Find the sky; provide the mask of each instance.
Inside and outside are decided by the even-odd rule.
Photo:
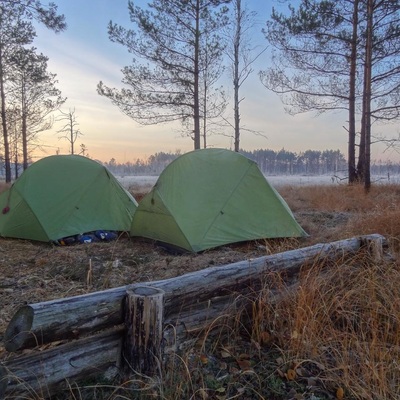
[[[115,159],[118,163],[134,162],[138,159],[145,160],[151,155],[160,152],[193,151],[193,140],[182,134],[180,123],[144,126],[123,114],[110,100],[97,94],[97,84],[102,80],[106,86],[121,88],[122,68],[131,64],[132,56],[126,48],[109,40],[107,26],[110,20],[125,27],[130,27],[127,0],[53,0],[58,6],[58,12],[65,15],[68,26],[66,31],[57,34],[38,25],[34,44],[38,51],[49,57],[48,71],[57,75],[58,87],[67,99],[61,109],[65,112],[74,111],[79,129],[82,133],[75,145],[77,150],[82,142],[86,147],[91,158],[106,162]],[[241,114],[242,128],[249,129],[241,131],[241,148],[249,151],[259,149],[286,150],[298,153],[307,150],[340,150],[347,158],[347,134],[343,127],[346,123],[346,114],[334,112],[317,117],[310,113],[293,116],[286,113],[279,97],[265,88],[259,80],[258,72],[267,66],[272,53],[267,49],[254,65],[254,71],[241,87]],[[60,137],[64,134],[56,132],[62,127],[59,121],[48,131],[40,133],[40,141],[44,146],[34,154],[36,159],[53,154],[68,154],[70,150],[69,141]],[[252,32],[252,41],[263,47],[267,44],[261,32],[263,25],[270,15],[272,1],[268,0],[247,0],[248,8],[257,12],[257,21]],[[233,139],[219,134],[208,137],[208,146],[233,149]],[[400,158],[397,153],[388,151],[382,145],[372,147],[372,160],[389,158],[395,161]],[[145,6],[146,0],[135,0],[136,5]],[[390,126],[391,132],[397,137],[396,127]]]

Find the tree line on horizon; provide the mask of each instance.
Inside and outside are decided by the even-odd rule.
[[[277,151],[269,149],[261,149],[250,151],[241,149],[239,153],[256,162],[262,172],[269,175],[280,174],[294,175],[299,174],[333,174],[346,171],[346,160],[343,154],[338,150],[327,150],[323,151],[313,150],[308,150],[299,153],[288,151],[284,149]],[[174,153],[170,152],[158,152],[148,157],[147,160],[137,160],[134,163],[128,162],[120,164],[113,158],[108,162],[102,163],[112,172],[119,175],[140,174],[159,175],[165,168],[169,164],[182,154],[180,150]]]
[[[381,136],[376,128],[379,123],[396,122],[400,116],[400,0],[301,0],[293,4],[285,0],[277,0],[270,16],[265,16],[262,32],[265,45],[257,46],[254,37],[257,13],[248,9],[248,0],[152,0],[143,8],[128,0],[127,7],[131,23],[128,27],[110,21],[108,27],[109,40],[125,47],[133,56],[132,64],[122,68],[122,88],[111,87],[102,81],[98,82],[97,93],[107,98],[124,113],[140,124],[148,125],[178,121],[182,124],[182,132],[192,140],[194,149],[207,148],[209,136],[218,134],[234,138],[234,151],[240,152],[240,135],[254,133],[241,122],[242,89],[246,80],[254,71],[255,62],[270,46],[271,56],[264,69],[258,72],[261,85],[280,96],[288,114],[308,112],[319,114],[344,109],[348,115],[347,121],[339,121],[348,134],[347,172],[349,183],[362,183],[367,191],[371,183],[371,145],[379,141],[393,147],[399,143],[397,138]],[[11,166],[22,164],[24,169],[28,167],[30,154],[39,144],[37,134],[52,127],[55,114],[66,100],[56,87],[56,75],[47,71],[47,58],[31,45],[36,34],[34,22],[41,23],[54,32],[63,32],[67,27],[64,15],[58,15],[56,3],[37,0],[0,0],[0,93],[3,155],[6,181],[11,182]],[[70,123],[63,131],[72,148],[80,131],[75,128],[70,110]],[[289,162],[286,167],[290,171],[302,163]],[[227,80],[233,96],[228,95]],[[312,163],[306,164],[309,170],[314,168]]]
[[[260,149],[249,151],[241,149],[239,153],[256,162],[261,171],[266,175],[330,175],[339,177],[341,179],[347,179],[347,161],[344,154],[339,150],[307,150],[298,152],[287,151],[284,148],[278,151],[270,149]],[[108,162],[103,162],[99,160],[94,160],[105,166],[114,174],[118,176],[143,175],[158,176],[170,163],[183,154],[179,149],[175,152],[157,152],[146,159],[136,159],[136,161],[127,161],[123,163],[119,163],[115,158],[111,158]],[[371,175],[388,177],[392,175],[400,175],[400,162],[396,162],[385,160],[374,160],[371,164]],[[24,169],[22,164],[18,163],[13,165],[12,174],[12,179],[15,180],[20,176]],[[4,160],[0,155],[0,177],[4,180]]]
[[[343,177],[347,177],[347,161],[343,153],[338,150],[308,150],[298,153],[282,149],[278,151],[267,149],[259,149],[251,151],[239,150],[246,157],[256,162],[261,171],[266,175],[320,175],[324,174],[337,175]],[[102,163],[114,174],[119,176],[136,175],[152,175],[157,176],[173,161],[181,155],[181,151],[173,152],[158,152],[148,157],[146,160],[138,159],[134,162],[129,162],[119,163],[113,157],[110,161]],[[385,161],[376,161],[371,164],[371,172],[375,175],[400,174],[400,163]]]

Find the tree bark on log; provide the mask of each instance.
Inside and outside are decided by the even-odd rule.
[[[93,376],[102,376],[107,369],[112,369],[109,375],[116,376],[122,372],[121,367],[125,363],[121,355],[126,328],[123,324],[108,331],[82,339],[75,340],[55,346],[47,350],[33,351],[28,354],[11,358],[0,365],[0,399],[22,396],[32,399],[41,399],[49,397],[67,388],[67,382],[78,381]],[[165,319],[163,326],[163,349],[167,361],[169,355],[178,353],[192,347],[198,340],[202,340],[205,334],[211,337],[220,332],[220,328],[234,329],[234,320],[238,318],[237,313],[251,306],[252,296],[238,296],[233,294],[192,305],[190,309]],[[297,282],[284,291],[278,290],[269,291],[269,299],[273,302],[279,301],[298,286]]]
[[[51,397],[53,393],[58,392],[67,387],[66,382],[100,375],[110,368],[116,368],[119,361],[119,356],[122,343],[123,326],[118,328],[79,340],[70,342],[42,351],[36,351],[4,362],[0,369],[0,399],[11,398],[20,398],[19,395],[23,395],[30,399],[42,399]]]
[[[234,263],[229,265],[212,267],[170,279],[150,282],[149,286],[163,290],[165,294],[165,317],[187,309],[197,302],[206,301],[212,297],[224,296],[259,286],[266,273],[271,272],[284,273],[288,279],[294,279],[302,267],[315,261],[324,262],[339,260],[364,248],[369,252],[372,242],[375,254],[379,254],[378,248],[386,244],[385,237],[375,234],[342,240],[326,244],[317,244],[312,246]],[[15,314],[7,327],[4,337],[6,351],[14,351],[59,340],[74,338],[122,323],[123,319],[122,306],[126,291],[142,285],[143,283],[120,287],[98,292],[23,306]]]
[[[155,288],[142,286],[127,290],[125,320],[126,331],[123,346],[122,356],[124,373],[127,378],[136,373],[142,375],[151,377],[160,376],[162,355],[163,328],[164,302],[164,291]]]
[[[94,375],[102,375],[107,368],[117,367],[114,374],[124,372],[119,369],[125,362],[121,354],[126,333],[126,326],[122,324],[112,330],[103,332],[99,334],[61,344],[47,350],[33,351],[28,354],[11,358],[0,364],[0,399],[29,394],[29,398],[36,399],[46,398],[66,387],[66,382],[79,380]],[[227,316],[232,307],[232,296],[227,296],[215,300],[199,303],[190,310],[179,315],[173,315],[164,321],[162,334],[164,351],[167,355],[189,348],[197,341],[201,332],[206,330],[210,332],[212,328],[217,328],[216,319]],[[141,360],[134,360],[135,364]]]

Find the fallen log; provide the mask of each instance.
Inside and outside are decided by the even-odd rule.
[[[124,369],[125,361],[122,353],[127,329],[123,324],[108,331],[54,346],[48,349],[33,350],[27,354],[11,358],[0,364],[0,399],[23,396],[34,399],[50,398],[53,394],[67,389],[67,383],[81,380],[93,376],[102,376],[107,369],[111,370],[108,375],[113,378],[121,373],[125,376]],[[225,315],[231,307],[232,299],[230,295],[223,298],[198,304],[196,309],[177,315],[165,320],[163,332],[163,346],[165,354],[171,354],[183,349],[187,349],[197,341],[201,331],[208,330],[218,316]],[[142,361],[136,358],[135,363],[139,363]],[[127,361],[130,365],[133,360]]]
[[[13,357],[0,364],[0,399],[7,398],[25,398],[40,399],[49,398],[53,395],[63,390],[68,390],[68,384],[91,377],[103,376],[107,370],[107,376],[113,379],[124,374],[124,357],[122,353],[124,346],[123,342],[126,335],[126,328],[123,324],[110,330],[83,339],[79,339],[57,345],[48,349],[32,350],[29,354]],[[190,348],[206,334],[210,338],[216,333],[220,334],[220,328],[233,328],[232,319],[236,318],[236,312],[249,305],[253,298],[240,296],[236,294],[212,299],[201,303],[193,304],[190,309],[165,319],[163,326],[163,341],[162,345],[167,361],[168,356]],[[284,291],[272,289],[269,293],[269,299],[273,302],[279,301],[299,285],[295,283]],[[134,362],[140,363],[141,359]],[[168,368],[168,362],[164,365]]]
[[[212,297],[224,296],[251,288],[255,289],[260,284],[266,272],[282,272],[289,278],[297,275],[304,264],[311,264],[317,259],[321,262],[334,261],[356,252],[363,248],[374,253],[375,258],[386,241],[384,236],[374,234],[323,244],[317,244],[312,246],[234,263],[229,265],[212,267],[173,278],[148,283],[149,286],[163,290],[165,294],[165,317],[171,314],[176,314],[189,308],[198,302],[206,301]],[[121,324],[123,320],[122,304],[127,290],[144,285],[141,283],[73,297],[26,305],[18,310],[7,327],[4,337],[5,350],[12,352],[25,348],[65,339],[81,337],[86,334]]]
[[[67,387],[67,382],[98,375],[110,368],[116,369],[119,359],[119,350],[121,346],[123,327],[118,328],[79,340],[70,342],[42,351],[37,351],[18,357],[9,360],[0,365],[0,399],[15,398],[23,394],[24,398],[37,399],[49,398],[53,393],[58,392]]]

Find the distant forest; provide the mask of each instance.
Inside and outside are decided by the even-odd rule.
[[[329,174],[347,176],[347,161],[344,155],[338,150],[326,150],[322,151],[314,150],[308,150],[298,153],[293,152],[282,149],[278,151],[267,149],[258,149],[260,150],[248,151],[241,150],[240,153],[257,163],[261,171],[266,175],[314,175]],[[128,162],[121,164],[114,159],[104,163],[113,174],[121,176],[130,175],[159,175],[165,168],[165,167],[183,153],[179,151],[172,153],[159,152],[151,156],[146,160],[138,160],[135,162]],[[400,174],[400,163],[380,162],[373,162],[371,166],[371,174],[376,175]]]

